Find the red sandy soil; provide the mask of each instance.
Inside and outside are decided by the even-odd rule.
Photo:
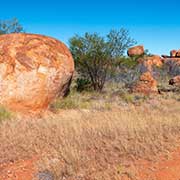
[[[35,157],[34,159],[22,160],[16,162],[6,163],[0,165],[0,180],[32,180],[34,175],[36,171],[34,165],[36,161]]]
[[[142,160],[135,163],[135,169],[137,169],[137,177],[131,177],[128,175],[126,175],[120,179],[125,180],[180,180],[180,149],[177,150],[169,155],[169,159],[162,157],[157,161],[153,161],[153,162]],[[36,158],[32,158],[34,159],[23,160],[0,165],[0,180],[32,180],[36,172],[37,172],[35,168],[35,164],[37,160]]]
[[[154,161],[152,162],[144,160],[138,161],[135,165],[136,170],[137,168],[137,176],[135,179],[133,178],[128,177],[128,175],[124,175],[127,176],[122,178],[124,180],[180,180],[180,149],[179,149],[168,155],[169,159],[164,157],[159,158],[158,161]]]
[[[142,171],[139,171],[139,175],[142,179],[146,179],[146,180],[150,179],[165,180],[180,180],[180,149],[178,149],[178,150],[172,153],[171,152],[170,159],[168,160],[163,159],[165,158],[160,158],[160,160],[156,163],[151,163],[144,166],[145,167],[140,170]]]

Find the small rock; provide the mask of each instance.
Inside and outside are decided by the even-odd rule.
[[[48,171],[44,171],[42,172],[38,172],[36,175],[35,179],[33,180],[54,180],[54,177],[52,173]]]

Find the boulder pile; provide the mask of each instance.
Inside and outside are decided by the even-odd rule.
[[[136,56],[137,58],[139,55],[139,59],[138,57],[137,60],[141,68],[140,73],[141,71],[141,74],[137,82],[132,86],[131,90],[134,92],[144,93],[146,94],[150,93],[159,92],[158,88],[157,87],[157,82],[153,76],[153,71],[154,67],[160,67],[164,64],[167,65],[168,69],[168,73],[173,76],[174,74],[174,77],[168,81],[170,85],[180,86],[180,50],[172,50],[170,51],[170,55],[162,55],[161,57],[157,55],[155,55],[149,56],[144,54],[144,47],[142,46],[135,46],[131,48],[130,48],[127,53],[130,57]]]

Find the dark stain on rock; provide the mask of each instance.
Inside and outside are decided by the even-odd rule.
[[[26,54],[18,52],[16,55],[16,59],[17,59],[20,64],[21,62],[21,66],[22,64],[25,68],[26,67],[27,70],[30,70],[35,69],[35,64],[34,64],[32,59],[27,56]]]

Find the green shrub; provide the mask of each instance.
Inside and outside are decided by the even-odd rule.
[[[126,102],[129,103],[133,103],[134,101],[134,95],[132,94],[130,94],[126,93],[128,94],[124,94],[120,97]]]
[[[81,78],[77,78],[76,83],[76,87],[77,91],[81,92],[85,90],[90,90],[91,88],[91,82],[87,79]]]
[[[85,91],[80,93],[74,90],[72,90],[68,96],[62,99],[63,98],[58,98],[51,104],[50,108],[55,111],[59,109],[90,109],[94,108],[95,103],[96,104],[100,104],[100,99],[103,99],[102,94],[96,93],[98,92],[90,91]]]
[[[144,102],[146,102],[149,98],[149,97],[142,94],[133,94],[126,92],[122,92],[120,95],[121,100],[125,101],[126,103],[130,103],[134,104],[139,105]]]
[[[12,113],[5,108],[6,107],[0,106],[0,122],[6,119],[10,119],[12,117]]]
[[[62,109],[74,109],[78,108],[78,106],[75,100],[74,100],[71,98],[67,97],[63,99],[58,99],[53,103],[51,107],[55,110]]]

